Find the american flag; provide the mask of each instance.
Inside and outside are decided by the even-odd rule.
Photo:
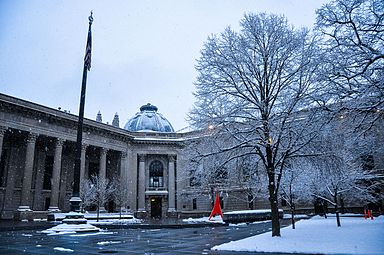
[[[86,51],[84,60],[84,64],[88,71],[90,71],[91,65],[91,56],[92,42],[91,27],[89,27],[88,36],[87,40]]]

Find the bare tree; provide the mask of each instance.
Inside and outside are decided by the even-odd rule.
[[[285,200],[291,211],[291,218],[292,228],[295,229],[295,213],[297,203],[302,202],[307,203],[312,200],[312,195],[310,191],[310,187],[311,179],[310,181],[311,175],[307,173],[311,169],[308,163],[306,158],[302,158],[294,160],[290,160],[282,176],[281,187],[281,198]]]
[[[81,210],[83,213],[84,209],[88,206],[90,206],[94,203],[95,199],[95,189],[93,184],[90,179],[83,179],[80,184],[80,198],[82,202],[81,203]]]
[[[190,141],[184,150],[185,158],[188,162],[187,169],[189,186],[193,187],[197,187],[194,194],[209,195],[213,203],[214,197],[213,190],[229,191],[233,188],[242,190],[242,193],[234,192],[235,193],[227,192],[228,196],[236,196],[236,199],[245,202],[252,202],[258,198],[267,198],[265,185],[266,175],[258,166],[259,162],[259,158],[253,154],[240,153],[234,150],[224,152],[219,150],[229,146],[230,137],[226,139],[227,134],[223,134],[219,137],[212,135],[215,132],[211,126],[211,130],[208,131],[209,135]]]
[[[384,96],[384,4],[382,0],[334,0],[317,10],[317,24],[316,29],[322,33],[325,37],[323,47],[326,51],[323,68],[324,72],[324,81],[332,86],[327,86],[328,102],[333,102],[332,106],[344,112],[349,111],[353,111],[353,115],[355,119],[355,128],[365,131],[370,129],[372,124],[383,116]],[[376,111],[376,115],[371,113]]]
[[[205,44],[196,67],[199,75],[196,84],[197,90],[195,94],[197,101],[190,115],[191,122],[196,126],[202,128],[214,125],[216,137],[226,137],[226,146],[217,149],[216,153],[229,153],[228,161],[239,158],[244,155],[257,155],[268,179],[268,189],[272,218],[272,236],[280,236],[280,225],[278,215],[278,196],[282,173],[287,160],[292,156],[300,153],[307,143],[315,136],[318,125],[314,125],[316,116],[311,110],[302,110],[312,105],[310,94],[316,89],[314,81],[317,67],[316,56],[318,50],[314,40],[307,29],[298,30],[290,26],[285,18],[281,16],[262,14],[247,14],[240,23],[242,31],[238,33],[229,28],[219,35],[212,35]]]
[[[95,194],[94,199],[95,204],[96,202],[97,208],[97,221],[99,221],[100,208],[104,206],[106,202],[108,202],[111,197],[112,193],[114,192],[115,188],[111,182],[106,178],[95,175],[91,177],[91,182],[92,182]]]
[[[379,171],[363,169],[360,156],[354,153],[353,148],[349,150],[346,142],[343,141],[343,137],[326,134],[322,140],[322,145],[316,147],[322,152],[321,156],[314,157],[311,161],[312,168],[306,173],[311,177],[312,183],[310,184],[311,188],[311,192],[314,197],[324,200],[334,206],[337,220],[337,227],[341,226],[339,212],[341,200],[341,195],[344,200],[365,203],[368,201],[374,201],[379,198],[374,196],[374,190],[383,185],[383,175]]]
[[[129,205],[129,201],[128,199],[129,193],[128,189],[124,186],[121,180],[118,176],[115,176],[112,180],[112,186],[115,188],[112,194],[113,199],[116,204],[119,208],[119,216],[121,220],[122,210],[122,209],[127,207]]]

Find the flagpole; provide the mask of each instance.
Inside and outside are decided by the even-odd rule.
[[[82,83],[80,100],[79,113],[77,133],[77,139],[75,153],[74,175],[73,178],[73,189],[72,196],[70,200],[71,207],[71,211],[80,212],[80,205],[81,201],[80,196],[80,179],[81,157],[82,143],[83,123],[84,115],[85,97],[86,89],[87,73],[90,69],[91,63],[91,28],[93,20],[92,11],[89,17],[89,25],[85,57],[84,60]]]

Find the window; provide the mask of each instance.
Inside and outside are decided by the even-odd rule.
[[[253,196],[254,195],[248,195],[248,207],[251,211],[252,210],[254,209]]]
[[[194,211],[195,210],[197,209],[197,200],[195,197],[192,201],[192,205]]]
[[[190,171],[190,176],[189,183],[191,187],[196,186],[201,186],[201,183],[199,179],[200,177],[197,175],[195,170],[191,170],[193,171]]]
[[[7,164],[9,164],[9,151],[7,148],[3,148],[3,152],[0,159],[0,187],[4,187],[6,186],[7,170]]]
[[[223,168],[219,168],[221,169],[217,169],[211,177],[210,183],[225,183],[227,181],[228,177],[228,173],[227,169]]]
[[[53,170],[54,158],[53,156],[49,156],[47,155],[45,159],[44,173],[43,188],[43,189],[48,190],[52,189],[51,188],[51,182],[52,174]]]
[[[221,210],[222,209],[224,209],[224,204],[223,197],[219,197],[220,203]]]
[[[156,160],[150,164],[149,171],[149,186],[157,188],[158,187],[163,187],[163,165],[160,161]]]
[[[374,160],[373,155],[363,155],[365,156],[361,156],[361,158],[363,170],[370,170],[374,169]]]

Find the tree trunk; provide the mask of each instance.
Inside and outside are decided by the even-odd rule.
[[[269,177],[269,183],[268,187],[269,191],[269,198],[271,210],[272,231],[272,237],[277,236],[281,236],[280,231],[280,226],[278,210],[278,203],[277,196],[275,193],[274,177],[273,179],[272,177],[272,181]]]
[[[290,201],[288,202],[290,202],[291,216],[292,229],[295,229],[295,222],[294,218],[295,212],[295,207],[292,191],[292,183],[289,187],[290,196],[289,197]]]
[[[338,204],[337,196],[337,192],[335,192],[334,198],[335,206],[335,210],[337,223],[337,227],[341,227],[340,218]]]
[[[97,210],[97,222],[99,222],[99,217],[100,207],[100,203],[98,203]]]
[[[295,209],[291,208],[291,217],[292,229],[295,229],[295,225],[294,214],[294,210]]]
[[[326,201],[322,201],[323,211],[325,219],[327,219],[327,202]]]
[[[270,194],[270,201],[271,211],[272,229],[272,237],[277,236],[281,236],[280,231],[280,226],[278,209],[278,205],[277,196],[272,192],[274,194]]]
[[[295,229],[295,222],[294,218],[295,212],[295,203],[294,205],[293,200],[291,197],[291,217],[292,229]]]

